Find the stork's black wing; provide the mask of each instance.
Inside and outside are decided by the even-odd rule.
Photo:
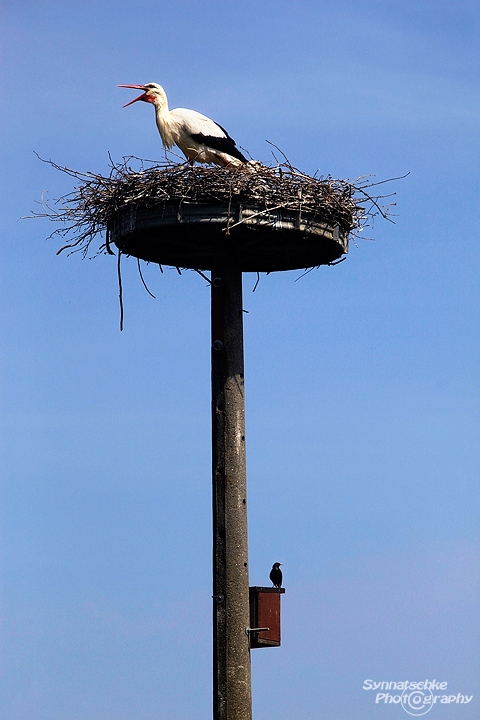
[[[237,148],[235,142],[221,126],[217,126],[225,133],[225,137],[206,135],[199,133],[191,134],[192,139],[199,143],[205,144],[209,148],[228,154],[244,163],[248,162],[244,156]]]

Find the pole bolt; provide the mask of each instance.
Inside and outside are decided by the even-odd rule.
[[[221,340],[215,340],[213,343],[213,348],[214,350],[219,351],[223,349],[223,344]]]
[[[219,277],[217,277],[213,279],[212,283],[215,288],[220,288],[223,284],[223,282],[221,278]]]

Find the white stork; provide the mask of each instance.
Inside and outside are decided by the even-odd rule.
[[[237,148],[235,141],[231,138],[225,129],[204,115],[196,111],[184,108],[168,109],[168,102],[164,89],[156,83],[148,83],[144,85],[119,85],[118,87],[138,89],[144,91],[141,95],[122,107],[126,107],[140,100],[153,104],[155,108],[157,126],[165,148],[171,149],[175,143],[185,155],[188,161],[234,167],[249,162]]]

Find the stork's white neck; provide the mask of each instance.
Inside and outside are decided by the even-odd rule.
[[[165,148],[171,149],[178,140],[179,138],[179,129],[175,121],[172,117],[168,108],[168,104],[165,97],[165,103],[155,103],[156,123]]]
[[[146,100],[154,105],[157,111],[161,109],[165,110],[167,113],[169,109],[167,97],[163,89],[159,88],[151,93],[147,93]]]

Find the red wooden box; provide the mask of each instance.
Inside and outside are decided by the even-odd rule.
[[[249,635],[251,648],[274,647],[280,646],[281,642],[280,615],[280,595],[285,593],[285,588],[259,587],[255,586],[249,588],[250,608],[250,630]],[[255,628],[268,628],[268,630],[256,631]]]

